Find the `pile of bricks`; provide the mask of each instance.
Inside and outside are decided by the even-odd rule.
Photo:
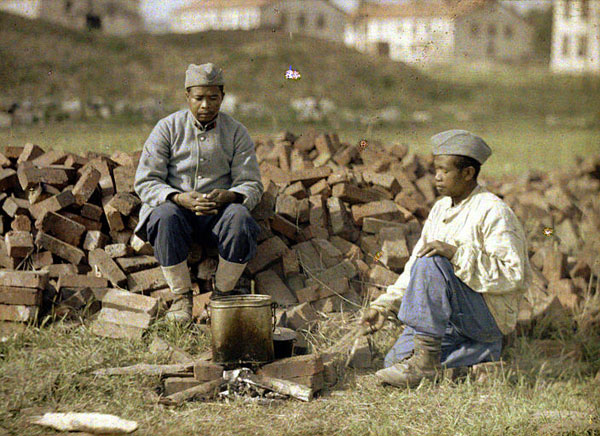
[[[261,201],[252,213],[262,229],[256,256],[249,263],[241,282],[254,280],[256,293],[270,294],[280,306],[280,324],[297,330],[308,328],[326,313],[358,309],[365,301],[375,298],[399,277],[421,232],[422,225],[436,199],[432,157],[417,155],[401,143],[388,147],[362,140],[356,145],[341,143],[336,135],[308,130],[298,137],[287,132],[255,141],[265,191]],[[115,152],[112,156],[89,152],[82,156],[29,144],[22,147],[6,147],[0,157],[0,265],[7,270],[39,270],[47,280],[29,288],[17,281],[0,282],[0,321],[24,321],[23,316],[6,306],[39,306],[39,297],[33,305],[30,292],[18,289],[42,289],[58,314],[67,314],[100,301],[94,332],[111,337],[139,337],[159,311],[157,301],[167,302],[172,298],[151,248],[133,235],[140,201],[133,191],[133,180],[140,153]],[[498,182],[488,179],[483,180],[490,190],[502,196],[515,211],[527,228],[532,263],[536,268],[535,280],[520,318],[524,325],[545,311],[574,309],[592,287],[593,278],[599,276],[597,231],[600,227],[600,156],[581,161],[576,170],[543,174],[529,173],[522,177]],[[210,295],[207,284],[217,265],[216,252],[209,250],[202,255],[192,252],[188,261],[195,279],[194,315],[199,316]]]

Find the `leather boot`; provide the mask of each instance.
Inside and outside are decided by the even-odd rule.
[[[414,351],[411,357],[385,369],[378,371],[375,375],[384,383],[403,388],[413,388],[418,386],[423,379],[433,380],[442,376],[442,370],[440,362],[441,356],[441,338],[436,338],[429,336],[416,334],[414,338]]]
[[[161,267],[165,280],[174,296],[172,303],[165,316],[165,320],[183,323],[189,323],[192,319],[192,294],[191,290],[192,284],[186,260],[176,265],[165,267]]]

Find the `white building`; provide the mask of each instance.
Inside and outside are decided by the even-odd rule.
[[[493,0],[416,0],[403,3],[386,5],[363,3],[354,13],[345,31],[344,43],[361,51],[385,55],[394,60],[406,62],[441,63],[457,60],[517,60],[524,59],[532,53],[534,32],[532,26],[513,10],[505,7]]]
[[[276,0],[199,0],[173,11],[171,17],[171,31],[177,33],[191,33],[212,30],[247,30],[279,25],[278,10],[276,6]]]
[[[33,19],[39,17],[39,12],[40,0],[0,0],[0,10],[14,14],[23,16],[27,18]]]
[[[555,72],[573,72],[577,73],[600,72],[600,0],[554,0],[554,6],[551,57],[551,69]]]

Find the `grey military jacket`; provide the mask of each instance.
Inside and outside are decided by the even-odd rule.
[[[227,114],[219,112],[214,129],[203,131],[198,128],[191,112],[187,109],[173,113],[158,122],[145,142],[135,176],[134,189],[142,201],[138,224],[134,232],[145,241],[146,237],[146,221],[153,209],[165,202],[171,193],[180,193],[194,190],[201,193],[207,193],[214,189],[226,189],[242,194],[244,198],[243,205],[251,211],[260,201],[263,191],[259,168],[253,142],[245,126]]]

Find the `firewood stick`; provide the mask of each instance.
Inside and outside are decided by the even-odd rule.
[[[256,385],[256,386],[268,389],[277,393],[295,398],[299,400],[309,402],[312,398],[314,393],[312,389],[303,385],[289,381],[262,375],[260,376],[252,374],[248,374],[243,377],[243,381]]]
[[[109,375],[134,375],[138,374],[154,376],[179,375],[190,372],[190,370],[193,370],[194,363],[163,365],[155,365],[142,363],[130,366],[100,369],[93,372],[93,374],[102,376]]]

